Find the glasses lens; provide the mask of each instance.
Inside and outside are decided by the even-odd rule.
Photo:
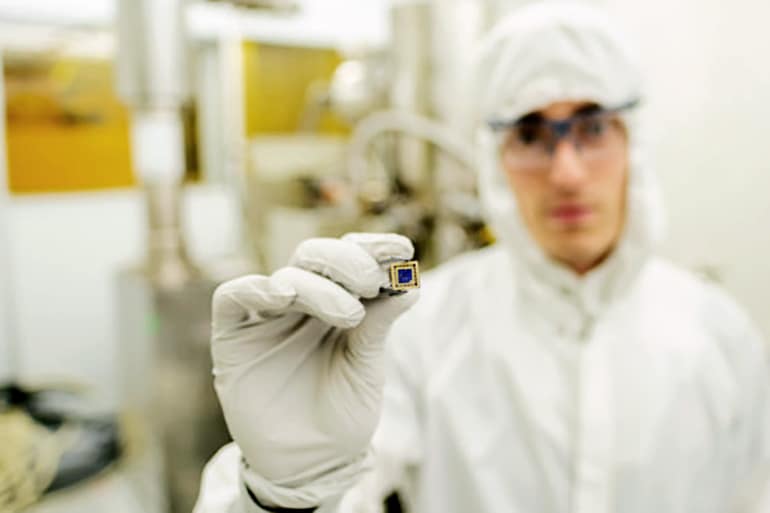
[[[543,121],[526,121],[517,124],[505,133],[502,149],[504,158],[507,164],[516,169],[531,169],[546,166],[550,159],[549,155],[553,137],[549,126]]]
[[[584,158],[600,158],[618,146],[619,138],[621,131],[621,123],[617,115],[604,113],[599,113],[591,115],[583,116],[576,119],[573,128],[573,139],[580,150]]]

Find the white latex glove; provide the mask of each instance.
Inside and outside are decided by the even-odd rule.
[[[297,248],[289,264],[268,277],[256,275],[243,277],[221,285],[214,294],[212,350],[216,390],[231,434],[244,455],[243,478],[260,502],[290,508],[311,507],[345,491],[357,480],[379,417],[384,379],[383,344],[392,322],[416,301],[416,290],[403,295],[378,297],[381,288],[389,283],[386,260],[412,258],[414,248],[407,238],[393,234],[350,234],[340,239],[308,239]]]

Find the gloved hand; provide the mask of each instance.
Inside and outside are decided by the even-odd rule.
[[[393,234],[350,234],[340,239],[308,239],[297,248],[288,266],[268,276],[249,275],[221,285],[214,294],[212,350],[216,390],[231,434],[244,456],[243,480],[262,503],[290,508],[312,507],[348,488],[356,481],[379,417],[384,380],[383,345],[391,323],[417,300],[416,290],[403,295],[378,297],[381,287],[389,284],[386,260],[412,258],[414,248],[407,238]]]

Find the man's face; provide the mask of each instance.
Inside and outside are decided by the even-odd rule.
[[[557,102],[525,117],[518,127],[505,135],[501,150],[501,159],[524,222],[534,239],[550,257],[565,264],[579,274],[584,274],[603,261],[617,243],[625,223],[626,186],[628,163],[627,137],[621,121],[617,116],[596,114],[597,110],[593,104],[582,102]],[[542,144],[550,133],[544,120],[563,120],[576,115],[569,137],[558,139],[550,138],[551,144]]]

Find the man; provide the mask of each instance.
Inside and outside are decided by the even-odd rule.
[[[413,294],[382,298],[377,293],[385,280],[382,262],[412,256],[409,242],[395,235],[352,234],[340,240],[310,240],[301,245],[288,266],[269,277],[251,276],[221,286],[214,298],[213,354],[216,386],[235,444],[223,450],[206,471],[198,511],[370,511],[389,491],[398,490],[412,512],[424,513],[510,512],[647,513],[730,512],[757,507],[770,459],[770,383],[766,348],[745,314],[719,289],[652,255],[663,217],[653,177],[645,165],[635,106],[641,98],[639,74],[620,37],[602,15],[580,4],[545,3],[521,10],[497,26],[484,41],[478,61],[478,141],[481,197],[500,242],[493,247],[457,258],[425,277],[419,302]]]

